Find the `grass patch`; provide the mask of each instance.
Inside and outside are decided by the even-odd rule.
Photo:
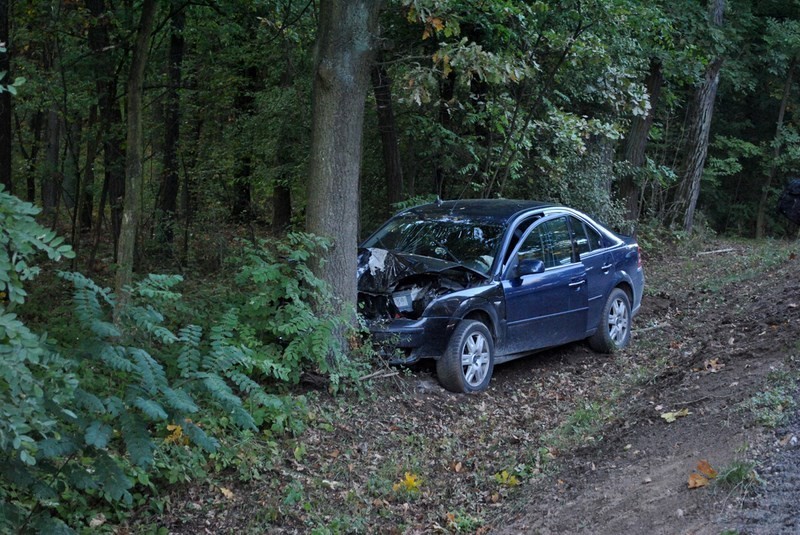
[[[747,493],[751,492],[754,488],[763,484],[763,480],[760,478],[755,470],[755,463],[751,461],[737,460],[721,469],[715,481],[715,485],[722,489],[731,490],[735,490]]]
[[[769,389],[759,393],[740,404],[740,409],[750,411],[758,423],[769,428],[775,428],[786,423],[790,416],[797,407],[795,396],[797,390],[796,373],[790,372],[772,372],[766,376],[768,384],[773,385]]]

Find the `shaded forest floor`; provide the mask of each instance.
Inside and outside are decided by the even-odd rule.
[[[797,533],[800,527],[793,505],[800,501],[800,422],[796,419],[800,358],[800,243],[713,241],[646,258],[647,289],[631,347],[618,355],[596,355],[584,344],[576,344],[524,358],[497,368],[489,391],[471,396],[450,394],[438,386],[432,368],[379,372],[367,393],[331,396],[310,386],[307,393],[312,419],[302,435],[278,441],[271,449],[250,448],[249,471],[220,470],[201,483],[162,489],[163,513],[140,512],[132,529],[163,528],[173,533],[622,533],[626,532],[691,533]],[[710,471],[697,465],[703,459],[718,473],[714,479],[698,477]],[[690,476],[705,486],[689,489]]]

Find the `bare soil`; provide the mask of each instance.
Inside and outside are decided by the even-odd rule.
[[[140,514],[137,526],[160,526],[173,533],[609,533],[800,533],[800,420],[796,415],[800,358],[800,246],[784,243],[729,243],[713,242],[646,259],[647,289],[630,348],[616,355],[598,355],[579,343],[497,366],[489,391],[475,396],[455,395],[440,388],[429,366],[393,375],[391,369],[377,375],[368,394],[332,397],[323,390],[308,391],[313,419],[302,436],[282,439],[263,470],[246,482],[224,470],[204,484],[167,489],[167,509],[162,515]],[[700,488],[689,488],[689,479],[703,459],[719,473]],[[671,423],[661,415],[679,413]]]

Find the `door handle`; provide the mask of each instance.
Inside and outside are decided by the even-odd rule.
[[[584,284],[587,281],[584,279],[576,281],[574,281],[569,283],[569,287],[572,288],[578,287]]]
[[[607,273],[613,266],[613,264],[609,263],[602,266],[601,265],[601,270]]]

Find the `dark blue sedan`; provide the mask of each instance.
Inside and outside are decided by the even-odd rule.
[[[635,239],[614,233],[579,211],[553,204],[513,200],[464,200],[433,203],[405,210],[393,217],[363,243],[359,252],[358,283],[360,308],[375,341],[398,363],[411,363],[427,357],[437,360],[437,376],[444,387],[455,392],[476,392],[488,388],[494,365],[549,347],[586,339],[594,350],[610,353],[629,344],[631,321],[641,305],[644,281],[640,252]]]

